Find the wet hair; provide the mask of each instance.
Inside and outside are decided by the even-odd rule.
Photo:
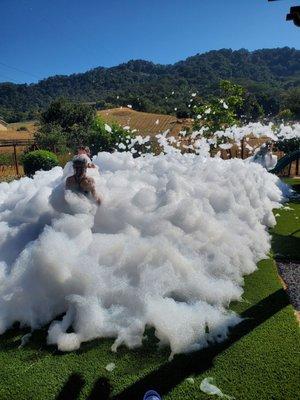
[[[77,150],[78,151],[82,150],[89,154],[90,154],[90,148],[87,146],[79,146]]]
[[[72,163],[74,168],[77,167],[81,166],[82,167],[87,167],[88,162],[87,161],[86,157],[79,155],[80,156],[75,156],[73,159]]]

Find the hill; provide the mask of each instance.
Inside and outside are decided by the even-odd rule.
[[[39,110],[43,109],[54,99],[63,96],[72,100],[91,103],[99,109],[119,107],[131,104],[135,110],[166,114],[187,114],[189,110],[188,104],[191,92],[196,92],[204,98],[216,92],[220,79],[229,79],[244,86],[264,108],[266,114],[277,114],[286,92],[291,89],[300,87],[300,50],[288,48],[258,50],[251,52],[244,49],[236,51],[226,49],[199,54],[172,65],[163,65],[141,60],[135,60],[110,68],[99,67],[83,73],[66,76],[54,76],[43,80],[35,84],[14,84],[9,82],[0,84],[0,114],[6,121],[11,122],[23,119],[34,119]]]

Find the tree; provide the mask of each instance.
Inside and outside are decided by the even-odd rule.
[[[56,153],[57,152],[64,153],[67,149],[67,138],[66,134],[62,129],[60,125],[54,123],[50,123],[42,126],[34,135],[35,141],[38,147],[42,149],[48,150]]]
[[[300,87],[289,90],[283,97],[285,99],[283,100],[285,108],[290,110],[294,116],[295,119],[300,119]]]
[[[134,136],[133,132],[122,127],[114,123],[109,126],[103,119],[96,115],[94,111],[88,106],[70,102],[63,99],[61,99],[52,103],[46,111],[42,113],[39,130],[35,133],[35,138],[37,145],[41,148],[56,152],[66,152],[68,149],[75,152],[78,147],[82,145],[86,145],[90,147],[93,154],[103,151],[111,152],[115,150],[122,151],[129,150],[131,140]]]
[[[283,109],[277,114],[276,119],[277,121],[282,122],[288,122],[293,120],[294,119],[294,115],[290,109]]]
[[[247,91],[255,96],[259,104],[264,110],[266,116],[276,116],[280,110],[291,107],[283,103],[287,91],[299,87],[300,50],[289,48],[267,49],[250,52],[244,49],[236,51],[225,49],[199,54],[172,65],[162,65],[141,61],[133,61],[111,68],[96,68],[81,74],[74,74],[70,76],[55,76],[30,85],[24,84],[0,83],[0,115],[8,122],[31,118],[35,118],[33,112],[40,113],[54,100],[62,96],[73,101],[98,103],[95,107],[102,108],[117,107],[133,103],[133,109],[153,112],[168,113],[176,114],[176,109],[189,111],[187,105],[190,91],[197,92],[208,101],[210,96],[218,96],[218,84],[221,79],[228,79],[244,87]]]
[[[239,119],[244,122],[247,123],[251,121],[256,121],[263,117],[265,113],[264,114],[264,110],[262,106],[258,101],[255,95],[251,93],[246,93],[244,99],[242,106],[238,108],[237,113]]]
[[[217,97],[211,97],[210,100],[195,108],[195,128],[198,129],[203,126],[207,128],[207,134],[210,135],[219,130],[223,130],[233,125],[238,124],[240,120],[237,114],[244,104],[245,92],[244,88],[229,81],[225,80],[220,81],[219,96]]]
[[[89,106],[84,104],[72,102],[61,97],[59,100],[53,101],[47,109],[41,115],[40,121],[41,125],[55,124],[61,126],[62,129],[67,132],[71,130],[74,126],[78,126],[87,127],[91,125],[95,116],[95,110]]]
[[[112,152],[115,150],[122,151],[128,151],[131,140],[134,136],[132,132],[123,128],[119,125],[113,123],[109,125],[105,123],[105,122],[101,117],[97,116],[94,120],[86,138],[86,144],[88,144],[93,154],[96,154],[101,151]]]
[[[74,150],[80,145],[84,144],[89,140],[87,139],[90,130],[93,125],[95,117],[95,111],[90,106],[71,102],[62,98],[51,103],[48,109],[41,114],[40,121],[40,127],[35,136],[37,143],[40,147],[54,151],[63,151],[67,148]]]

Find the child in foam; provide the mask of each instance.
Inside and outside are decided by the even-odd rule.
[[[84,155],[79,155],[73,158],[73,164],[74,174],[66,179],[66,184],[65,188],[76,192],[81,193],[87,196],[91,195],[99,206],[101,203],[101,199],[96,190],[95,182],[93,178],[87,175],[88,164],[87,159]]]
[[[253,156],[248,159],[251,161],[257,163],[263,166],[265,169],[270,170],[274,168],[277,162],[277,156],[273,155],[272,151],[272,147],[273,147],[271,142],[265,142]]]
[[[92,163],[91,158],[90,160],[91,153],[89,147],[85,146],[80,146],[77,150],[77,155],[78,155],[82,156],[86,158],[88,165],[87,163],[87,168],[96,168],[96,165]]]
[[[89,147],[85,146],[79,146],[77,150],[77,154],[73,159],[73,160],[78,156],[80,156],[86,159],[87,163],[87,175],[95,178],[99,178],[99,168],[92,162],[90,157],[91,153]],[[73,173],[73,161],[69,161],[65,166],[63,172],[63,178],[65,178],[72,175]]]

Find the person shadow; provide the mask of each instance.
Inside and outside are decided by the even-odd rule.
[[[287,235],[281,235],[277,233],[272,233],[271,244],[272,242],[272,248],[274,252],[275,259],[281,261],[292,261],[299,262],[300,258],[299,250],[300,248],[300,237],[294,235],[299,235],[300,229],[299,229]]]
[[[283,289],[279,289],[240,314],[243,319],[240,324],[231,329],[229,337],[221,343],[210,345],[212,346],[190,354],[183,354],[175,356],[173,360],[162,365],[157,369],[125,389],[119,394],[112,396],[112,387],[108,379],[104,377],[100,377],[95,383],[90,394],[88,395],[87,400],[101,399],[102,400],[137,400],[142,399],[145,392],[150,389],[154,389],[163,396],[167,394],[176,386],[189,376],[202,374],[213,366],[214,359],[232,345],[284,308],[290,304],[286,293]],[[84,385],[84,381],[80,375],[72,374],[69,378],[55,400],[77,400]]]
[[[61,390],[55,399],[58,400],[74,400],[78,399],[85,384],[85,381],[81,375],[77,373],[73,373],[75,374],[71,374]],[[94,384],[91,392],[85,400],[106,400],[110,399],[110,396],[112,388],[107,378],[101,376]]]
[[[77,373],[73,373],[75,374],[71,374],[56,398],[56,400],[77,400],[83,387],[85,383],[85,382],[81,375]]]

